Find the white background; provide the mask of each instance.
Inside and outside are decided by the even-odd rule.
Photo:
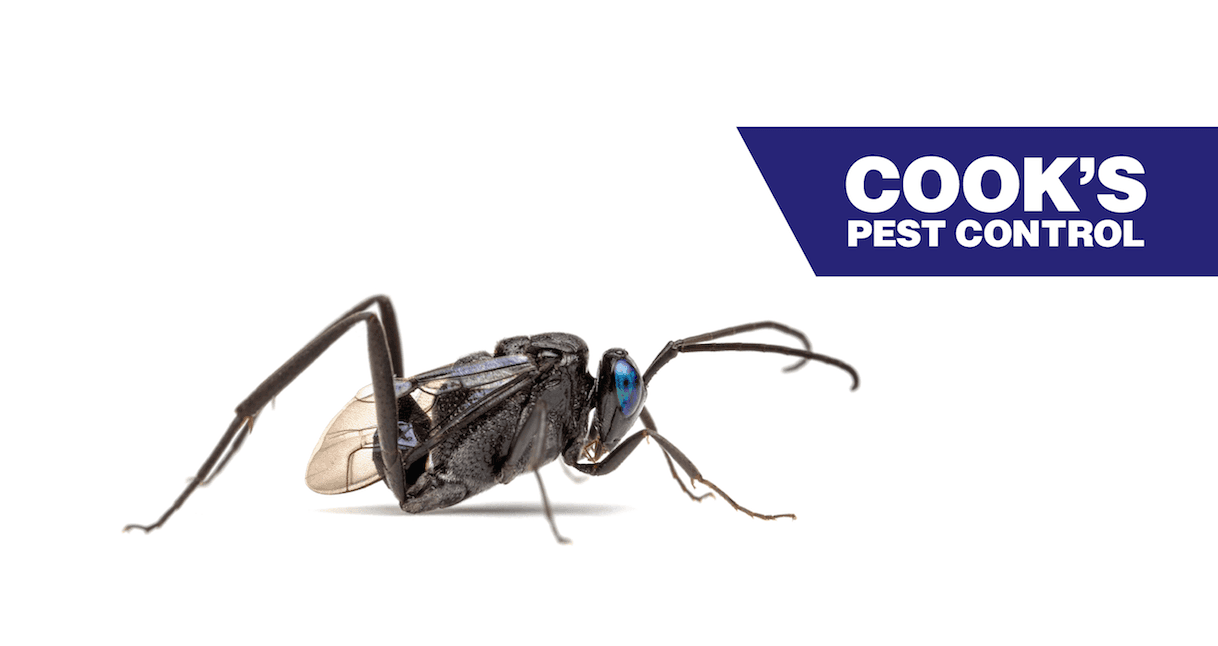
[[[967,3],[868,3],[828,6],[613,2],[590,10],[571,3],[465,3],[436,10],[390,3],[45,3],[0,8],[0,214],[3,218],[5,467],[2,631],[27,641],[205,642],[231,637],[293,643],[639,642],[888,644],[1213,643],[1218,637],[1218,451],[1211,398],[1218,388],[1212,279],[816,279],[736,131],[737,126],[916,125],[1214,125],[1212,20],[1169,2],[1136,5],[1027,2],[996,12]],[[854,363],[863,380],[854,394],[840,371],[817,365],[788,376],[779,357],[698,355],[678,358],[655,378],[648,403],[663,432],[736,499],[761,511],[798,513],[798,521],[753,521],[716,500],[694,505],[677,490],[656,448],[644,446],[615,474],[576,486],[552,466],[543,471],[570,546],[555,546],[529,479],[490,491],[448,512],[408,517],[382,486],[337,498],[315,496],[301,482],[306,459],[324,424],[368,378],[362,333],[349,335],[278,399],[229,471],[153,535],[119,533],[125,523],[154,521],[198,467],[249,390],[348,305],[378,291],[393,295],[402,315],[408,371],[427,370],[511,335],[557,330],[581,334],[594,353],[622,346],[646,364],[666,341],[749,320],[777,319],[808,331],[815,348]]]

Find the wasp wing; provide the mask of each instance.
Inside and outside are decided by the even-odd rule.
[[[528,386],[538,369],[527,355],[507,355],[446,366],[411,378],[395,380],[395,397],[411,396],[428,419],[427,428],[417,428],[410,422],[398,421],[398,449],[403,452],[403,465],[408,466],[422,457],[450,432],[476,419],[484,412]],[[326,494],[346,493],[368,486],[380,480],[372,458],[377,432],[374,390],[370,384],[362,389],[330,422],[313,451],[306,473],[306,484],[315,492]]]
[[[306,483],[311,490],[324,494],[339,494],[357,490],[373,484],[381,479],[372,460],[373,449],[377,431],[375,400],[370,394],[365,398],[360,396],[368,387],[363,389],[333,418],[320,438],[311,455],[306,472]],[[395,380],[395,387],[401,385],[403,380]]]

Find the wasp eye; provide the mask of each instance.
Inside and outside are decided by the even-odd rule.
[[[619,359],[614,365],[614,378],[618,403],[624,415],[631,416],[639,401],[639,376],[633,365],[625,359]]]

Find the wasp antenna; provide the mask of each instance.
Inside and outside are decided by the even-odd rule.
[[[735,326],[686,338],[674,343],[683,344],[697,344],[751,331],[762,329],[770,329],[798,338],[806,351],[810,352],[812,348],[809,339],[802,331],[774,321],[759,321]],[[807,363],[807,359],[802,359],[797,362],[784,368],[784,372],[791,372],[799,369]]]
[[[860,381],[858,373],[852,366],[836,358],[806,350],[768,344],[746,343],[709,343],[687,344],[685,339],[669,343],[655,359],[644,375],[644,381],[649,384],[655,373],[680,353],[697,352],[742,351],[780,354],[799,357],[805,361],[811,360],[838,367],[852,376],[852,391],[858,388]],[[789,367],[788,371],[799,367],[802,363]]]

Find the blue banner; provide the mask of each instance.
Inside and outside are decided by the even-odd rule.
[[[773,128],[742,127],[738,130],[817,276],[1218,276],[1218,258],[1211,246],[1218,238],[1218,213],[1210,194],[1218,179],[1218,128]]]

